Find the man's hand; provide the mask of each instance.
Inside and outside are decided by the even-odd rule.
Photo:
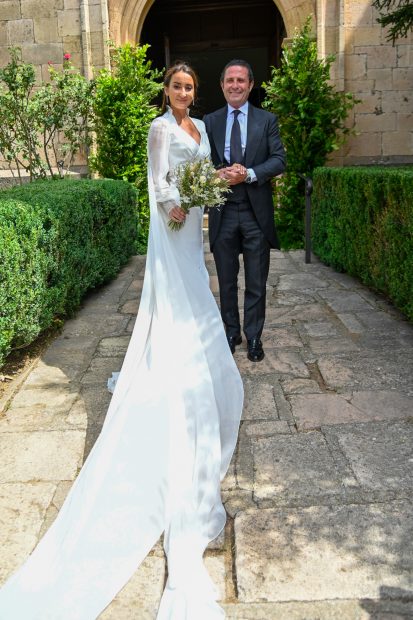
[[[236,185],[240,183],[244,182],[247,177],[247,171],[245,167],[240,164],[232,164],[234,165],[218,170],[219,176],[228,180],[230,186],[232,185]]]

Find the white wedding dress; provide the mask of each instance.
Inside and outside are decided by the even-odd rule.
[[[57,518],[26,562],[6,583],[0,591],[0,620],[94,620],[130,578],[163,532],[169,575],[157,616],[158,620],[214,620],[225,616],[217,602],[213,584],[203,565],[202,555],[208,543],[218,535],[224,526],[226,518],[220,495],[220,483],[228,468],[236,443],[243,398],[242,382],[227,343],[218,309],[209,288],[203,253],[201,208],[192,208],[181,231],[171,231],[167,225],[168,218],[165,207],[180,199],[170,171],[180,162],[209,155],[209,145],[203,122],[193,119],[203,138],[199,146],[177,123],[170,110],[153,122],[149,135],[149,185],[151,220],[145,278],[137,320],[101,433],[72,488]]]

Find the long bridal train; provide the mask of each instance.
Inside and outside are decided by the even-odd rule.
[[[203,564],[202,556],[207,544],[219,534],[225,524],[225,513],[220,496],[220,483],[227,470],[236,442],[243,396],[241,379],[229,350],[215,301],[210,291],[202,253],[202,209],[192,209],[182,230],[178,233],[168,230],[166,213],[157,208],[152,176],[149,171],[151,219],[149,250],[139,313],[131,340],[102,431],[71,490],[57,518],[24,565],[14,574],[0,591],[0,620],[91,620],[97,618],[132,575],[163,532],[168,563],[168,579],[158,614],[158,620],[215,620],[225,615],[216,602],[215,590]]]

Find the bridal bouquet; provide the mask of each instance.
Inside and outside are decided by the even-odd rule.
[[[225,203],[226,194],[231,191],[227,180],[217,176],[216,171],[211,162],[207,157],[186,162],[177,166],[174,171],[175,181],[180,194],[181,203],[181,207],[187,214],[190,208],[206,206],[211,207],[217,207]],[[182,227],[184,223],[171,220],[167,223],[172,230],[178,230]]]

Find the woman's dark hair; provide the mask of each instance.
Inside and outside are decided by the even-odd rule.
[[[192,77],[194,85],[194,98],[196,97],[199,81],[197,75],[194,70],[190,65],[185,62],[181,61],[176,61],[173,65],[168,68],[165,74],[163,82],[164,86],[169,87],[172,78],[175,74],[179,72],[183,72],[187,74]],[[162,115],[166,110],[167,102],[167,98],[164,90],[161,111]]]
[[[233,66],[238,66],[245,67],[248,71],[249,82],[253,82],[254,81],[254,77],[252,69],[250,64],[246,61],[242,59],[234,59],[229,62],[228,62],[224,68],[221,73],[220,80],[221,84],[224,80],[227,69]]]

